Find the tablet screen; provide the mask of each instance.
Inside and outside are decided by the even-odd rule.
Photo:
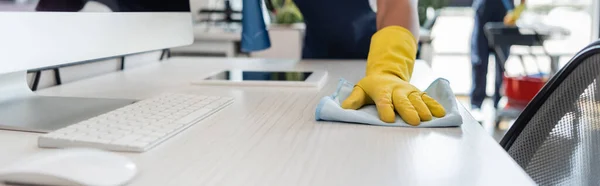
[[[230,70],[224,71],[209,77],[205,80],[213,80],[236,81],[305,81],[313,72],[290,71],[282,72],[284,71],[279,72],[271,71],[255,71]]]

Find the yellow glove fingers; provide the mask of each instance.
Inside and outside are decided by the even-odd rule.
[[[391,123],[395,122],[395,119],[396,115],[394,111],[394,107],[392,103],[392,95],[390,94],[382,94],[381,97],[374,97],[373,100],[375,102],[379,116],[381,120],[387,123]]]
[[[428,121],[432,119],[432,114],[427,106],[422,99],[421,96],[422,93],[416,92],[409,94],[408,98],[416,110],[419,116],[421,121]]]
[[[395,118],[396,116],[392,104],[376,104],[377,109],[381,120],[387,123],[393,123],[395,122]]]
[[[523,4],[522,4],[518,6],[513,10],[507,13],[507,14],[504,19],[505,26],[506,25],[513,26],[517,23],[516,22],[520,17],[522,13],[525,9],[525,5]]]
[[[423,94],[421,97],[424,103],[426,104],[430,111],[433,116],[436,117],[440,118],[445,116],[446,114],[444,107],[435,100],[426,94]]]
[[[357,86],[355,86],[352,91],[348,98],[342,102],[341,106],[345,109],[351,109],[355,110],[360,108],[364,105],[369,103],[372,102],[365,92],[361,87]]]
[[[393,100],[393,104],[395,108],[396,111],[406,123],[411,125],[416,126],[420,124],[420,118],[418,113],[415,108],[412,104],[410,100],[399,91],[395,91],[394,93]]]

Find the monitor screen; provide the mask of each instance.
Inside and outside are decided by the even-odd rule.
[[[80,12],[86,7],[92,7],[92,9],[101,10],[107,10],[111,12],[190,12],[189,0],[0,0],[0,12],[32,12],[36,11],[41,12]]]

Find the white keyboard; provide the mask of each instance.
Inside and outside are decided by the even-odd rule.
[[[38,138],[38,147],[60,148],[75,147],[81,147],[96,148],[115,151],[143,152],[148,150],[210,115],[230,104],[233,102],[233,98],[222,97],[181,94],[167,94],[153,98],[144,100],[89,119],[41,136]]]

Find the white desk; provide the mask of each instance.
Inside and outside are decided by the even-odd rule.
[[[461,106],[464,122],[461,128],[396,128],[314,121],[315,107],[320,98],[331,93],[340,76],[352,81],[358,81],[364,73],[364,61],[306,61],[298,63],[281,61],[263,61],[256,59],[173,58],[162,63],[126,70],[38,91],[44,95],[81,96],[116,98],[144,98],[168,91],[228,96],[235,97],[235,102],[230,106],[199,123],[164,143],[144,153],[122,153],[134,160],[142,171],[131,185],[147,186],[152,185],[307,185],[374,186],[397,185],[533,185],[533,181],[524,172],[479,125]],[[326,69],[330,72],[328,84],[321,90],[292,88],[212,87],[189,86],[188,82],[210,72],[230,67],[253,69],[267,68],[304,69]],[[38,134],[7,131],[0,131],[0,167],[24,156],[43,150],[36,147]],[[435,78],[423,62],[417,62],[412,82],[423,88]]]

